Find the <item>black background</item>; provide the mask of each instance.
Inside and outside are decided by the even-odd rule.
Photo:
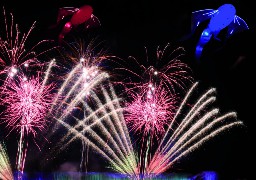
[[[33,36],[35,41],[47,38],[56,38],[61,27],[52,28],[56,23],[58,8],[63,7],[79,7],[85,4],[91,5],[94,10],[93,14],[99,18],[101,25],[99,33],[102,39],[107,42],[108,48],[111,53],[124,58],[130,56],[144,56],[144,47],[147,47],[150,51],[154,53],[158,45],[164,46],[167,42],[177,46],[183,46],[186,51],[186,56],[185,61],[193,70],[196,78],[207,86],[213,86],[217,88],[218,96],[218,102],[223,111],[236,111],[240,120],[244,122],[246,128],[233,130],[224,135],[220,135],[215,139],[186,159],[180,162],[175,171],[181,171],[190,172],[195,174],[207,170],[213,170],[219,172],[224,179],[248,179],[253,176],[252,167],[254,163],[254,149],[255,141],[253,138],[255,134],[254,130],[255,88],[255,42],[256,38],[255,31],[256,20],[255,12],[255,8],[252,1],[221,1],[217,0],[213,1],[190,1],[186,0],[174,1],[148,1],[144,0],[134,1],[115,1],[111,0],[105,1],[60,1],[55,0],[33,1],[32,2],[26,1],[2,0],[0,5],[5,7],[7,13],[11,11],[14,15],[14,19],[19,25],[21,30],[26,31],[35,20],[36,22],[36,30]],[[208,46],[203,55],[200,64],[194,59],[194,50],[202,28],[191,34],[191,12],[202,9],[216,9],[224,3],[231,3],[236,7],[237,15],[244,19],[249,27],[249,30],[234,35],[224,42],[213,41]],[[93,171],[103,171],[103,166],[99,165],[100,160],[94,160],[94,166],[90,169]],[[25,169],[40,169],[32,159],[31,163],[28,159]],[[12,160],[15,161],[16,151],[15,147],[9,151]],[[78,155],[74,155],[74,159],[71,158],[67,161],[76,162]],[[4,24],[0,25],[2,31]]]

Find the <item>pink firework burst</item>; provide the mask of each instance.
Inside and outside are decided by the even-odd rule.
[[[28,141],[27,136],[32,133],[34,138],[37,134],[37,130],[41,131],[47,127],[47,122],[46,117],[47,113],[50,108],[52,101],[54,97],[52,93],[54,86],[53,84],[46,85],[40,81],[39,75],[30,79],[28,79],[24,76],[19,75],[14,78],[10,79],[4,88],[1,94],[1,104],[6,108],[4,112],[2,117],[4,124],[5,122],[10,129],[9,133],[14,130],[20,133],[20,138],[18,146],[17,158],[16,160],[17,170],[22,174],[19,174],[19,179],[22,178],[28,146]]]
[[[158,143],[161,139],[165,133],[168,126],[172,120],[176,111],[178,101],[177,96],[171,93],[166,89],[165,85],[161,84],[154,83],[150,81],[149,83],[146,83],[139,87],[138,87],[136,91],[129,91],[130,98],[128,98],[129,102],[126,104],[125,113],[125,119],[130,130],[142,136],[140,146],[139,166],[142,173],[144,173],[149,161],[151,160],[151,156],[153,151],[153,144]]]
[[[174,50],[171,48],[169,43],[162,49],[158,46],[156,53],[156,57],[151,60],[147,57],[145,62],[139,61],[131,56],[131,61],[112,61],[119,64],[117,68],[113,68],[117,71],[127,72],[125,74],[127,78],[123,78],[121,81],[117,81],[117,84],[121,84],[124,88],[125,96],[127,96],[126,120],[133,131],[137,132],[139,131],[143,132],[143,136],[148,135],[160,136],[166,132],[164,128],[171,121],[179,100],[178,95],[190,85],[195,79],[191,76],[192,72],[188,65],[180,60],[178,59],[184,54],[184,50],[181,46]]]
[[[175,113],[177,106],[177,97],[169,93],[162,85],[156,86],[152,82],[146,83],[138,90],[140,91],[134,92],[134,91],[129,94],[132,100],[126,104],[126,109],[125,118],[127,123],[130,127],[132,131],[143,134],[143,137],[150,135],[159,138],[165,133],[165,129],[168,125],[172,119]]]
[[[180,90],[185,92],[190,85],[194,82],[193,73],[191,69],[185,62],[180,59],[184,54],[185,50],[181,46],[175,49],[171,48],[170,44],[167,44],[163,49],[158,45],[156,52],[156,56],[153,57],[149,56],[146,48],[146,59],[138,59],[134,57],[130,56],[128,60],[124,60],[113,56],[113,60],[109,57],[109,61],[114,63],[113,64],[114,69],[111,73],[115,72],[116,77],[120,76],[119,73],[125,75],[125,77],[121,77],[121,81],[115,80],[116,84],[120,84],[125,87],[125,92],[136,89],[139,86],[143,86],[144,82],[148,83],[150,81],[157,84],[161,84],[167,88],[170,93],[177,94]],[[117,58],[117,60],[114,59]]]
[[[31,133],[36,136],[36,129],[42,130],[46,127],[46,123],[45,116],[51,104],[53,97],[51,93],[54,87],[53,84],[47,85],[43,85],[40,81],[39,76],[28,79],[24,76],[17,76],[17,78],[11,80],[5,88],[3,96],[1,99],[3,104],[6,108],[3,118],[5,123],[7,123],[7,127],[11,127],[11,131],[15,129],[15,130],[19,131],[23,127],[27,134]]]
[[[38,60],[38,57],[42,55],[51,50],[56,49],[56,46],[50,46],[49,42],[54,42],[51,40],[42,40],[36,43],[31,47],[27,46],[29,42],[28,40],[31,34],[35,27],[36,21],[31,25],[27,33],[21,33],[17,24],[14,23],[14,19],[13,14],[10,13],[11,18],[10,23],[5,12],[5,10],[3,7],[5,29],[6,33],[4,37],[0,35],[0,75],[7,75],[7,81],[9,77],[13,77],[21,71],[29,70],[29,67],[39,67],[44,64]]]

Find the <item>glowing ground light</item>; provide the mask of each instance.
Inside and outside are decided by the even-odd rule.
[[[203,179],[206,180],[218,180],[219,178],[218,174],[216,172],[212,171],[204,171],[200,173],[196,175],[195,174],[192,178],[191,176],[191,180]]]

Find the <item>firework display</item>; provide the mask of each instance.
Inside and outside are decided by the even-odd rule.
[[[131,56],[125,59],[107,53],[95,39],[85,42],[83,38],[76,38],[65,41],[63,28],[61,34],[61,45],[56,41],[57,46],[49,44],[50,40],[43,40],[39,42],[29,50],[27,42],[36,24],[32,24],[28,32],[22,35],[17,24],[14,24],[12,13],[10,23],[4,8],[5,36],[0,35],[0,126],[5,130],[0,133],[5,143],[0,143],[0,179],[9,180],[16,179],[15,172],[17,172],[17,179],[25,179],[25,175],[27,162],[32,162],[33,158],[37,158],[37,165],[50,171],[57,170],[50,166],[64,154],[73,151],[80,161],[78,171],[87,173],[88,178],[95,175],[89,175],[92,156],[98,158],[106,164],[105,168],[119,176],[137,180],[151,178],[157,178],[167,172],[175,172],[173,168],[178,162],[182,162],[194,152],[218,136],[234,129],[244,127],[244,123],[238,118],[236,111],[223,112],[216,103],[217,97],[217,88],[208,88],[205,92],[200,92],[200,81],[193,76],[193,70],[182,58],[185,54],[184,47],[172,48],[168,42],[162,49],[159,45],[156,50],[155,56],[147,56],[145,61]],[[92,15],[92,6],[86,5],[80,8],[66,7],[59,9],[58,24],[67,16],[72,15],[71,21],[76,28],[87,20],[97,16]],[[8,140],[14,136],[17,140],[16,144],[9,147],[17,149],[14,166],[9,158],[13,156],[13,150],[8,152]],[[48,56],[48,61],[38,59],[43,54]],[[85,14],[87,19],[79,20]],[[72,35],[71,26],[67,32]],[[31,144],[34,144],[37,149],[32,149]],[[57,58],[51,59],[52,53]],[[46,43],[43,49],[39,47]]]

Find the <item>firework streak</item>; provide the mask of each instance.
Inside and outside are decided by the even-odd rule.
[[[146,170],[148,175],[152,174],[157,175],[162,173],[169,169],[179,160],[190,154],[190,153],[199,148],[205,143],[216,136],[234,127],[244,126],[241,121],[237,120],[237,116],[235,112],[231,112],[223,114],[220,114],[218,108],[214,108],[210,105],[217,99],[214,95],[216,89],[212,88],[207,91],[196,101],[192,107],[188,109],[188,114],[183,112],[187,110],[186,105],[195,90],[194,90],[198,84],[196,82],[188,92],[180,106],[174,118],[153,157]]]
[[[0,143],[0,179],[9,180],[14,180],[14,178],[12,172],[11,166],[9,160],[9,158],[6,151],[6,146],[5,148],[4,143]]]
[[[70,110],[68,114],[55,117],[58,122],[69,131],[65,135],[51,152],[55,152],[59,149],[61,151],[68,147],[72,142],[78,139],[85,142],[94,150],[107,159],[115,170],[121,173],[126,174],[132,175],[137,174],[137,162],[135,154],[129,136],[128,130],[126,127],[122,112],[123,110],[119,103],[120,99],[116,95],[114,90],[111,84],[107,82],[107,85],[100,85],[100,88],[96,92],[90,89],[90,101],[86,98],[82,96],[83,92],[86,92],[86,89],[81,91],[77,101],[81,104],[80,109],[84,113],[82,119],[71,115]],[[76,125],[71,125],[67,122],[65,122],[65,117],[73,118],[76,122]],[[76,100],[76,97],[72,98]],[[75,104],[71,102],[70,104]]]

